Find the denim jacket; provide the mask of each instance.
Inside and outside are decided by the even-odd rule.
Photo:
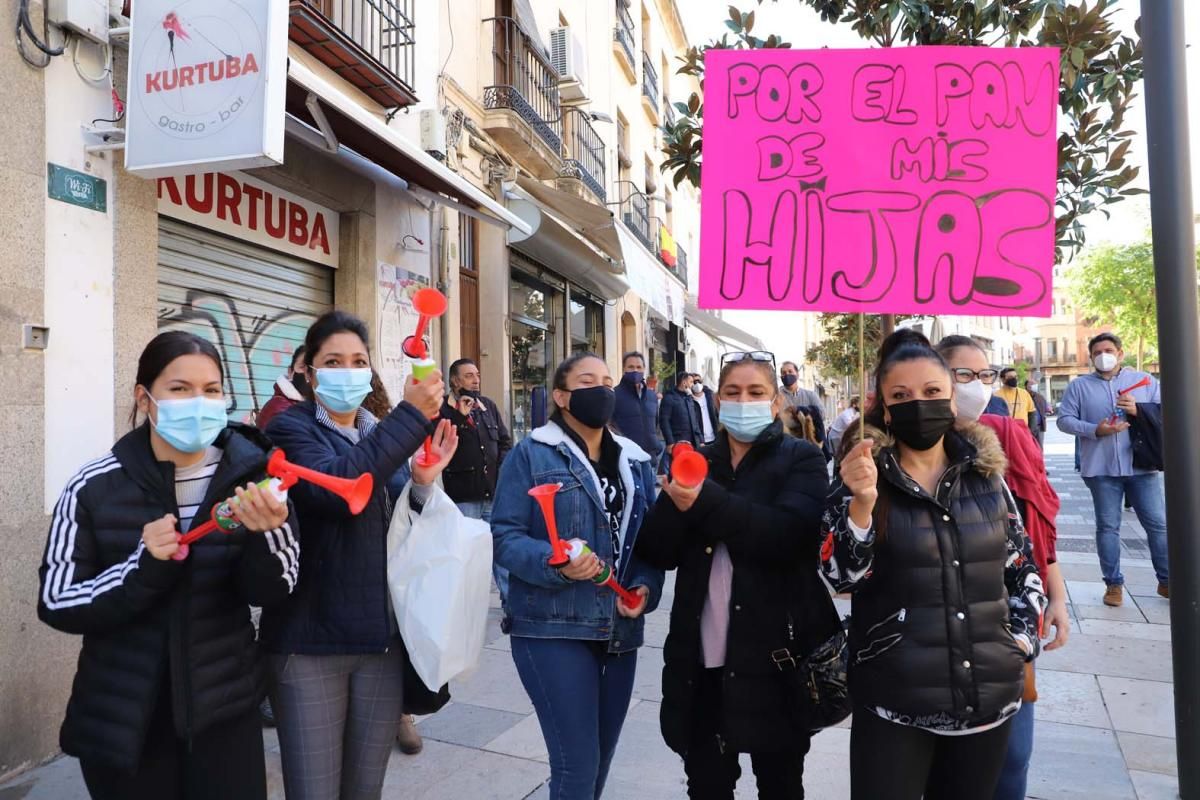
[[[512,636],[609,641],[609,652],[619,653],[635,649],[643,643],[644,614],[636,619],[621,617],[616,610],[614,592],[587,581],[571,581],[548,563],[551,553],[546,526],[537,502],[526,494],[531,487],[546,483],[561,483],[554,505],[558,531],[563,539],[580,538],[606,563],[613,563],[613,545],[600,492],[600,482],[585,455],[554,422],[536,429],[510,452],[500,471],[491,520],[496,563],[510,571],[506,615]],[[626,495],[620,534],[622,549],[617,579],[626,589],[644,585],[649,591],[645,614],[655,610],[660,600],[665,573],[648,565],[633,553],[637,535],[653,499],[654,477],[650,456],[628,438],[614,436],[621,449],[619,468]]]

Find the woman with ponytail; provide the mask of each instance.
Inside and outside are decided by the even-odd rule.
[[[1024,665],[1038,654],[1040,628],[1047,601],[1016,503],[1004,482],[1006,461],[994,433],[979,424],[958,419],[951,370],[922,334],[902,329],[885,340],[875,374],[876,398],[865,413],[866,437],[848,449],[825,509],[822,570],[837,590],[854,592],[849,650],[851,691],[856,700],[851,739],[851,779],[853,800],[991,800],[1003,766],[1013,716],[1021,709]],[[846,438],[861,438],[853,427]]]

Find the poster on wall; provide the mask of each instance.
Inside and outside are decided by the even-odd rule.
[[[278,165],[283,162],[288,22],[288,3],[265,0],[140,0],[132,5],[126,121],[125,169],[137,175],[150,177]]]
[[[398,404],[403,398],[403,386],[411,372],[411,364],[402,351],[403,342],[416,328],[419,317],[412,304],[412,296],[417,290],[430,286],[427,278],[391,264],[379,261],[377,289],[378,332],[377,336],[379,361],[377,370],[393,404]],[[443,370],[449,365],[439,365]]]
[[[1010,316],[1050,316],[1055,233],[1056,143],[1059,55],[1055,48],[920,47],[861,50],[710,50],[706,56],[703,189],[699,306],[709,308]]]

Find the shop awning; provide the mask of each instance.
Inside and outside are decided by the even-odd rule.
[[[486,193],[422,150],[419,145],[388,126],[381,116],[368,109],[372,102],[364,96],[357,100],[324,73],[325,69],[300,48],[290,47],[289,52],[287,112],[313,128],[320,128],[322,123],[315,119],[305,103],[309,92],[319,98],[322,112],[339,143],[381,166],[409,183],[411,191],[434,202],[442,202],[444,198],[471,209],[475,209],[505,226],[527,233],[531,230],[527,224]]]
[[[553,188],[531,177],[523,175],[517,177],[518,187],[545,208],[552,209],[554,214],[577,233],[586,238],[617,263],[623,259],[621,244],[616,232],[617,222],[612,211],[608,207],[595,204],[570,193]]]
[[[524,221],[532,231],[528,236],[514,226],[508,233],[508,242],[510,246],[577,284],[608,300],[615,300],[630,290],[619,256],[615,259],[601,248],[598,242],[580,232],[581,220],[568,214],[573,209],[564,205],[553,207],[540,201],[533,193],[517,183],[506,191],[508,210]],[[547,191],[562,195],[566,193],[544,187]],[[592,204],[574,198],[578,203]]]
[[[765,349],[763,342],[758,338],[724,320],[710,312],[699,308],[692,300],[688,298],[686,306],[686,317],[688,322],[713,337],[734,348],[743,347],[754,349]]]
[[[679,326],[684,324],[686,294],[682,283],[668,272],[623,225],[616,225],[616,233],[621,245],[621,249],[629,284],[633,291],[660,317]]]

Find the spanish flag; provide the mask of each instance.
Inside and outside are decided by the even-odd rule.
[[[665,225],[660,225],[659,229],[660,235],[660,258],[668,267],[675,268],[677,261],[677,248],[676,243],[669,230]]]

